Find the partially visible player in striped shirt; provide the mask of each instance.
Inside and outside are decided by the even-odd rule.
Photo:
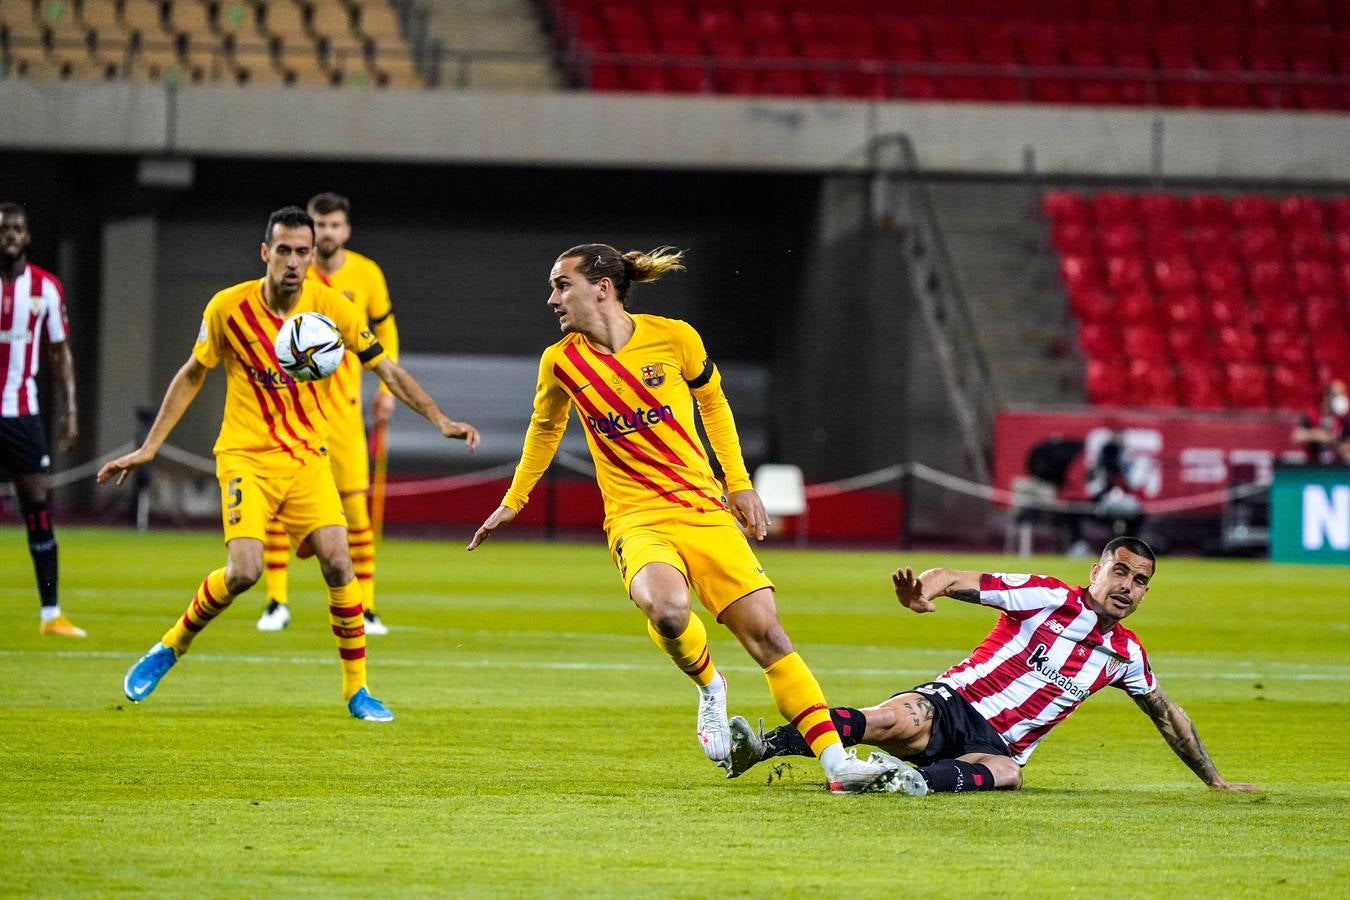
[[[892,574],[897,599],[916,614],[934,611],[933,598],[946,597],[1000,609],[999,623],[973,653],[934,680],[868,709],[832,709],[832,715],[847,743],[870,743],[918,767],[905,770],[894,786],[910,794],[1020,788],[1021,771],[1040,739],[1096,692],[1108,686],[1124,689],[1149,716],[1174,752],[1212,789],[1253,792],[1255,785],[1227,783],[1220,775],[1187,715],[1160,689],[1139,639],[1120,622],[1138,608],[1149,588],[1156,564],[1155,554],[1143,540],[1121,536],[1107,543],[1085,587],[1072,587],[1056,579],[1039,575],[985,574],[936,568],[916,576],[906,567]],[[783,729],[757,736],[740,717],[733,720],[732,778],[764,759],[781,755],[807,755],[810,750]]]
[[[58,549],[48,507],[50,458],[39,412],[36,380],[42,343],[46,339],[48,356],[64,402],[57,419],[56,444],[62,452],[72,448],[78,435],[74,368],[68,344],[68,326],[61,283],[51,274],[29,263],[26,252],[31,239],[25,209],[16,203],[0,203],[0,428],[0,480],[11,479],[25,525],[37,582],[40,604],[40,634],[82,639],[86,633],[63,616],[58,599]]]
[[[768,517],[746,471],[731,410],[698,332],[684,321],[626,312],[630,287],[682,268],[682,253],[671,248],[623,253],[606,244],[585,244],[566,250],[551,267],[549,304],[565,336],[542,354],[532,417],[519,464],[508,492],[468,545],[469,551],[518,515],[555,454],[573,408],[583,424],[605,506],[605,526],[612,557],[632,601],[647,615],[649,636],[700,689],[697,737],[709,758],[724,764],[730,751],[725,680],[712,663],[705,626],[690,610],[690,588],[713,616],[732,631],[763,670],[776,705],[821,762],[832,792],[849,793],[878,789],[898,774],[898,765],[860,761],[842,747],[816,679],[791,644],[778,619],[774,589],[737,522],[762,541],[767,531]],[[726,479],[726,500],[695,427],[695,405]]]
[[[171,381],[155,421],[140,448],[103,466],[97,481],[122,481],[129,472],[153,460],[165,440],[198,393],[210,369],[223,364],[227,378],[223,423],[214,448],[228,562],[205,577],[184,614],[126,674],[123,693],[135,703],[146,698],[194,641],[194,637],[262,576],[266,524],[274,519],[282,523],[293,546],[307,544],[317,558],[329,592],[330,623],[338,645],[342,675],[342,694],[351,716],[367,721],[391,721],[394,715],[366,689],[366,644],[361,593],[349,553],[343,510],[326,449],[330,399],[325,385],[298,382],[281,370],[274,349],[275,338],[286,318],[300,312],[319,312],[337,324],[347,350],[378,375],[398,399],[429,420],[447,438],[465,440],[472,451],[479,437],[473,426],[450,420],[409,374],[392,362],[353,310],[351,302],[335,290],[305,278],[316,245],[313,221],[303,208],[285,207],[269,216],[260,252],[266,276],[222,290],[208,303],[193,353]]]

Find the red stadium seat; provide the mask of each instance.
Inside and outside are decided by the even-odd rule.
[[[877,21],[877,29],[887,58],[894,61],[912,63],[925,61],[927,57],[924,47],[922,33],[911,17],[898,15],[881,15]]]
[[[1172,327],[1167,330],[1166,337],[1171,357],[1179,362],[1190,360],[1211,360],[1213,356],[1213,343],[1207,330],[1202,327]]]
[[[1020,54],[1022,61],[1028,65],[1042,67],[1058,67],[1064,64],[1062,36],[1058,29],[1052,26],[1035,24],[1025,26],[1020,33]]]
[[[1329,330],[1338,331],[1344,328],[1347,318],[1341,302],[1337,297],[1331,294],[1312,294],[1304,298],[1302,306],[1304,321],[1311,333]]]
[[[1339,196],[1327,200],[1324,204],[1325,218],[1328,224],[1333,230],[1340,231],[1350,230],[1350,196]],[[1348,67],[1343,66],[1343,71]],[[1346,61],[1350,61],[1349,56]]]
[[[1235,362],[1226,365],[1227,391],[1232,407],[1238,409],[1269,409],[1270,400],[1266,366],[1260,364]]]
[[[1160,320],[1163,311],[1155,302],[1152,296],[1147,290],[1136,289],[1125,291],[1119,294],[1114,309],[1114,318],[1119,325],[1152,325]]]
[[[1091,287],[1075,293],[1070,293],[1069,304],[1070,311],[1082,321],[1092,323],[1103,323],[1114,319],[1114,305],[1110,297],[1099,288]]]
[[[1114,223],[1134,223],[1137,218],[1135,197],[1128,193],[1113,191],[1103,191],[1093,195],[1090,201],[1097,223],[1102,226]]]
[[[1154,68],[1149,27],[1142,24],[1118,23],[1108,23],[1106,31],[1106,40],[1113,64],[1119,69],[1142,70]]]
[[[1295,329],[1302,326],[1302,314],[1300,306],[1287,296],[1276,295],[1259,298],[1251,323],[1264,329]]]
[[[1338,284],[1340,293],[1343,299],[1350,301],[1350,261],[1342,261],[1339,266],[1339,271]]]
[[[1318,392],[1314,384],[1312,373],[1306,364],[1296,366],[1276,365],[1271,368],[1270,383],[1273,404],[1276,408],[1301,411],[1318,402]]]
[[[1166,362],[1143,360],[1133,360],[1129,366],[1130,400],[1135,405],[1150,407],[1172,407],[1178,405],[1179,399],[1175,377],[1170,364]]]
[[[1329,263],[1336,257],[1336,249],[1322,230],[1301,226],[1290,230],[1287,234],[1286,248],[1291,259],[1295,260],[1308,259]]]
[[[1086,286],[1095,286],[1101,284],[1101,279],[1095,258],[1090,256],[1078,256],[1062,255],[1060,261],[1060,274],[1066,286],[1071,292]]]
[[[1264,332],[1262,336],[1265,357],[1272,364],[1291,366],[1307,365],[1310,359],[1307,339],[1304,333],[1280,329],[1272,329]]]
[[[1282,199],[1278,204],[1279,217],[1283,227],[1290,229],[1301,227],[1316,229],[1321,229],[1323,225],[1323,211],[1321,203],[1315,197],[1305,196],[1290,196]]]
[[[949,17],[930,18],[921,23],[927,42],[930,58],[936,62],[950,64],[967,64],[975,61],[975,53],[971,43],[963,20]]]
[[[1217,329],[1216,357],[1226,363],[1256,363],[1262,361],[1261,345],[1253,331],[1244,328],[1228,326]]]
[[[1240,227],[1247,228],[1264,225],[1269,225],[1275,222],[1277,218],[1276,204],[1270,198],[1260,195],[1244,195],[1233,199],[1231,206],[1233,220]]]
[[[1317,332],[1312,335],[1310,342],[1311,356],[1316,364],[1337,367],[1350,367],[1350,332],[1343,330],[1339,332],[1331,331]]]
[[[1191,229],[1191,245],[1197,260],[1208,260],[1219,256],[1230,257],[1237,255],[1230,229],[1225,226],[1211,225],[1198,225]]]
[[[1082,322],[1078,328],[1078,345],[1087,359],[1102,359],[1112,357],[1117,352],[1118,330],[1114,325],[1090,322]]]
[[[1155,258],[1176,256],[1189,254],[1191,250],[1191,242],[1178,226],[1171,223],[1161,223],[1156,226],[1150,227],[1145,236],[1145,250],[1148,255]]]
[[[1240,255],[1250,263],[1259,260],[1269,259],[1281,254],[1282,247],[1278,232],[1273,225],[1260,225],[1238,230],[1237,249]]]
[[[1187,293],[1195,290],[1199,278],[1188,256],[1178,255],[1155,260],[1152,267],[1154,281],[1159,291],[1165,294]]]
[[[1083,195],[1068,191],[1050,191],[1045,193],[1042,199],[1042,208],[1048,218],[1055,223],[1070,221],[1085,225],[1092,221],[1092,208]]]
[[[1116,293],[1147,288],[1146,266],[1142,257],[1138,255],[1118,255],[1105,258],[1106,283]]]
[[[1126,325],[1123,330],[1123,347],[1125,356],[1131,360],[1160,361],[1168,358],[1166,341],[1161,329],[1155,324]]]
[[[1149,192],[1138,195],[1137,205],[1140,218],[1147,228],[1152,229],[1163,227],[1178,228],[1184,223],[1182,204],[1178,197],[1174,194],[1162,192]]]
[[[1126,372],[1118,365],[1091,358],[1087,364],[1085,373],[1086,391],[1089,402],[1100,405],[1124,405],[1130,402],[1128,397]]]
[[[1229,203],[1223,198],[1213,194],[1193,194],[1185,200],[1185,208],[1189,224],[1193,226],[1215,226],[1227,228],[1232,225]]]
[[[1075,220],[1062,220],[1054,223],[1051,230],[1051,240],[1056,250],[1063,254],[1078,256],[1086,256],[1095,252],[1095,236],[1091,226]]]
[[[1206,321],[1204,306],[1199,297],[1193,293],[1175,293],[1166,297],[1162,303],[1165,321],[1170,329],[1195,330],[1202,329]]]
[[[1342,264],[1350,261],[1350,226],[1342,230],[1336,231],[1331,240],[1334,258]]]
[[[1334,268],[1328,263],[1313,259],[1298,259],[1293,264],[1294,290],[1301,295],[1334,293],[1336,289],[1336,274]]]
[[[1140,234],[1133,221],[1116,221],[1100,225],[1097,231],[1098,245],[1103,255],[1108,256],[1134,253],[1140,246]]]
[[[1209,319],[1217,329],[1226,326],[1245,329],[1251,324],[1251,313],[1244,297],[1240,292],[1216,293],[1210,297],[1208,309]]]
[[[1289,282],[1289,273],[1280,259],[1271,257],[1250,263],[1248,271],[1249,284],[1252,293],[1261,296],[1281,293],[1289,290],[1291,286]]]
[[[1177,363],[1177,378],[1179,394],[1185,406],[1194,409],[1222,409],[1228,406],[1225,387],[1226,381],[1224,371],[1208,361],[1190,361],[1184,360]]]
[[[1227,256],[1215,255],[1213,251],[1206,252],[1196,247],[1196,257],[1203,261],[1199,273],[1199,281],[1202,288],[1211,295],[1225,295],[1241,291],[1245,285],[1244,269]]]

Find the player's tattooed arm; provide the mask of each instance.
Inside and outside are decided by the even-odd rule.
[[[1200,738],[1194,725],[1182,708],[1173,701],[1159,688],[1146,695],[1133,698],[1138,706],[1148,715],[1173,752],[1203,781],[1212,788],[1219,790],[1254,791],[1260,790],[1257,786],[1248,784],[1230,784],[1223,779]]]
[[[930,569],[916,576],[910,567],[902,567],[892,572],[892,580],[897,599],[901,604],[917,613],[932,612],[935,608],[932,601],[937,597],[947,597],[969,603],[980,603],[980,573],[939,568]]]

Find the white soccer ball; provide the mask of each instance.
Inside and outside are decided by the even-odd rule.
[[[302,382],[317,381],[332,375],[340,366],[345,351],[342,337],[335,323],[324,315],[314,312],[304,312],[292,316],[285,321],[278,332],[275,343],[276,357],[282,369],[296,380]]]

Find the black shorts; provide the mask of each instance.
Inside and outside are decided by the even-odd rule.
[[[984,753],[1003,756],[1011,756],[1003,739],[993,727],[972,705],[949,686],[938,682],[928,682],[903,693],[916,692],[922,694],[933,706],[934,716],[928,744],[922,753],[904,758],[915,766],[925,766],[942,759],[952,759],[971,753]]]
[[[0,475],[14,476],[49,472],[50,458],[40,417],[36,415],[13,417],[0,417]]]

